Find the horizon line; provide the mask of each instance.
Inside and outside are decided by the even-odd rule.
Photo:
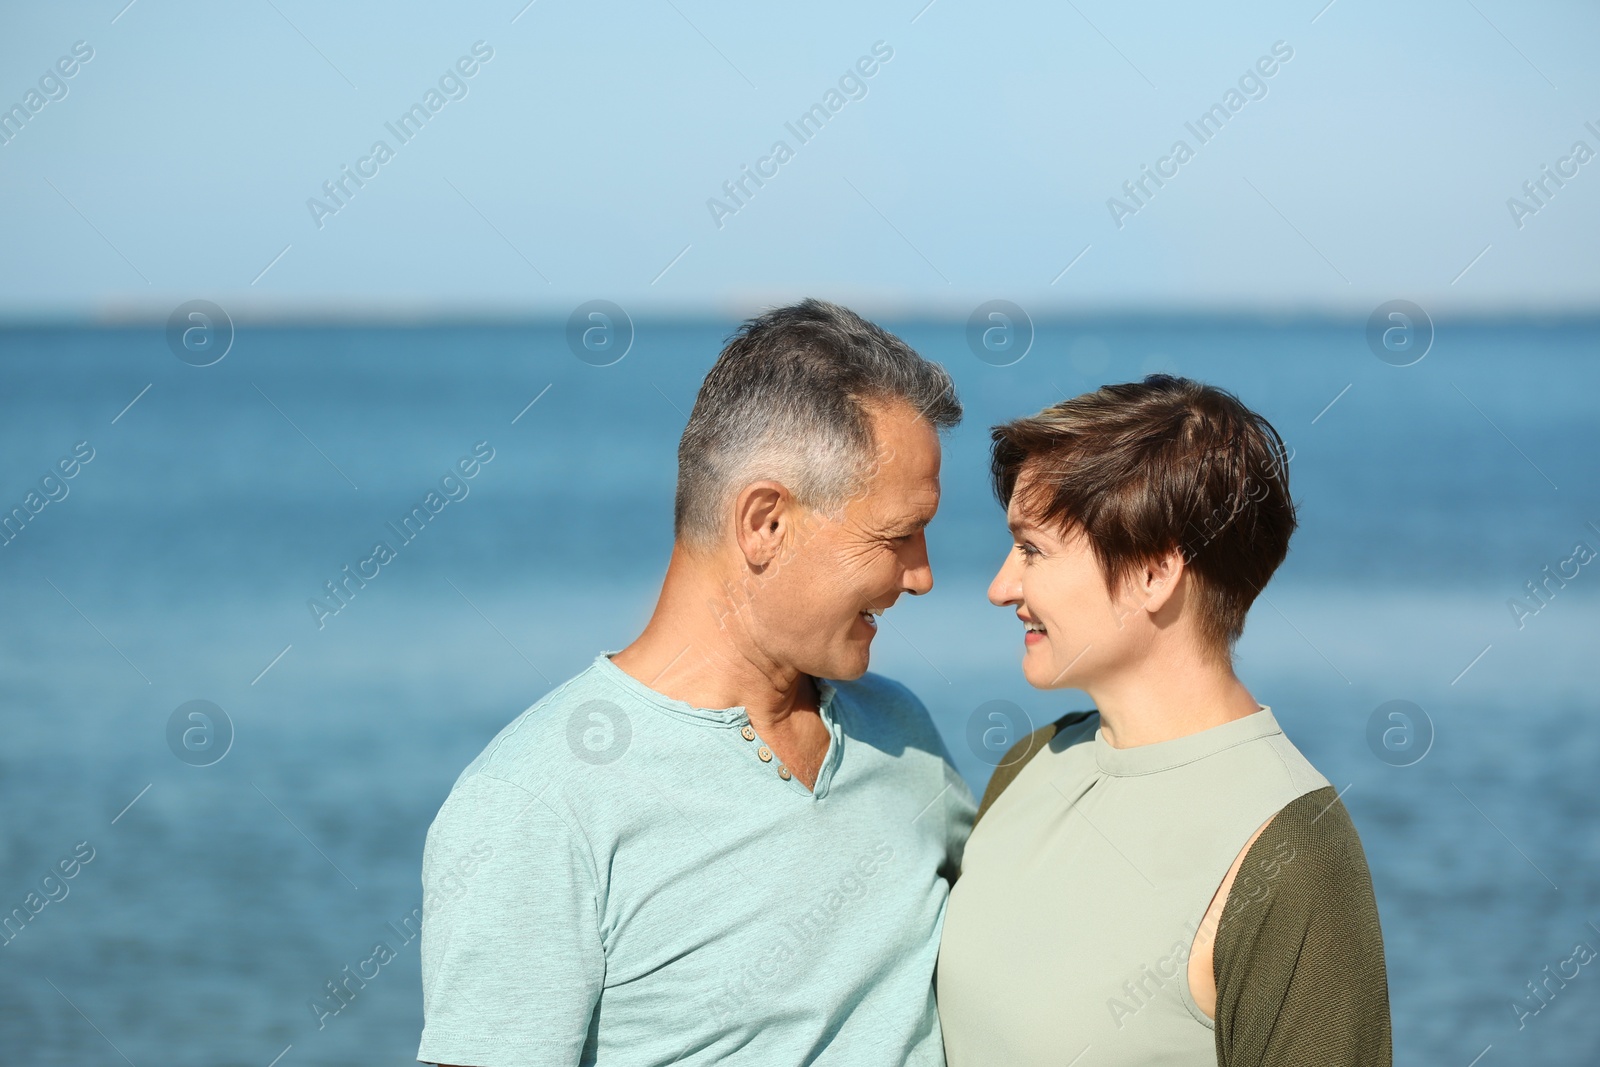
[[[347,301],[336,304],[312,303],[245,304],[223,309],[234,323],[274,327],[361,327],[365,326],[484,327],[564,324],[577,306],[434,305]],[[1364,305],[1280,304],[1150,303],[1085,301],[1021,308],[1034,323],[1052,323],[1070,319],[1103,322],[1148,319],[1167,321],[1352,323],[1365,321],[1374,309]],[[181,300],[171,306],[151,304],[73,308],[0,308],[0,330],[51,328],[113,329],[164,325]],[[1600,303],[1539,305],[1510,302],[1500,305],[1461,301],[1424,309],[1434,323],[1505,322],[1543,320],[1552,324],[1600,323]],[[801,299],[797,297],[695,304],[650,302],[623,309],[633,321],[676,322],[740,322],[767,309]],[[982,300],[964,304],[869,299],[838,302],[870,320],[963,324]]]

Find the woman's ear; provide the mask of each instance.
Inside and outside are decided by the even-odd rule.
[[[1160,611],[1176,595],[1179,583],[1186,568],[1184,556],[1179,548],[1174,548],[1162,554],[1140,563],[1130,571],[1123,587],[1123,598],[1117,619],[1120,628],[1122,619],[1134,611],[1143,611],[1152,615]]]
[[[1159,556],[1142,564],[1135,574],[1144,608],[1152,614],[1161,610],[1173,597],[1186,568],[1184,556],[1178,548],[1173,548]]]

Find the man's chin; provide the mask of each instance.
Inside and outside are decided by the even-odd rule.
[[[848,641],[845,645],[826,657],[825,669],[819,672],[811,672],[815,676],[841,681],[852,681],[859,678],[868,671],[870,663],[870,639],[855,639]]]

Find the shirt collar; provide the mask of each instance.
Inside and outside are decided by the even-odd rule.
[[[676,718],[695,723],[720,726],[737,726],[749,722],[747,710],[743,704],[721,709],[700,708],[683,701],[672,698],[644,684],[614,664],[610,658],[617,650],[603,651],[594,661],[594,667],[611,682],[623,688],[637,698]],[[819,699],[819,714],[833,733],[832,705],[837,691],[835,686],[827,680],[813,677]]]
[[[1157,773],[1199,760],[1245,743],[1282,732],[1269,706],[1259,705],[1260,710],[1236,720],[1170,740],[1126,748],[1115,748],[1105,741],[1101,730],[1097,728],[1092,743],[1096,764],[1103,773],[1115,776],[1132,776]]]

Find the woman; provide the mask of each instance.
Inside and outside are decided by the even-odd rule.
[[[1142,382],[1109,386],[993,429],[992,474],[1015,544],[988,591],[993,604],[1014,609],[1024,629],[1023,673],[1034,687],[1082,689],[1096,709],[1071,714],[1022,740],[1003,760],[987,790],[945,918],[937,976],[938,1003],[949,1065],[1318,1067],[1391,1064],[1386,973],[1371,881],[1357,833],[1334,789],[1281,732],[1269,706],[1260,705],[1232,671],[1232,651],[1253,600],[1285,557],[1295,520],[1283,443],[1269,423],[1222,390],[1180,378],[1153,374]]]

